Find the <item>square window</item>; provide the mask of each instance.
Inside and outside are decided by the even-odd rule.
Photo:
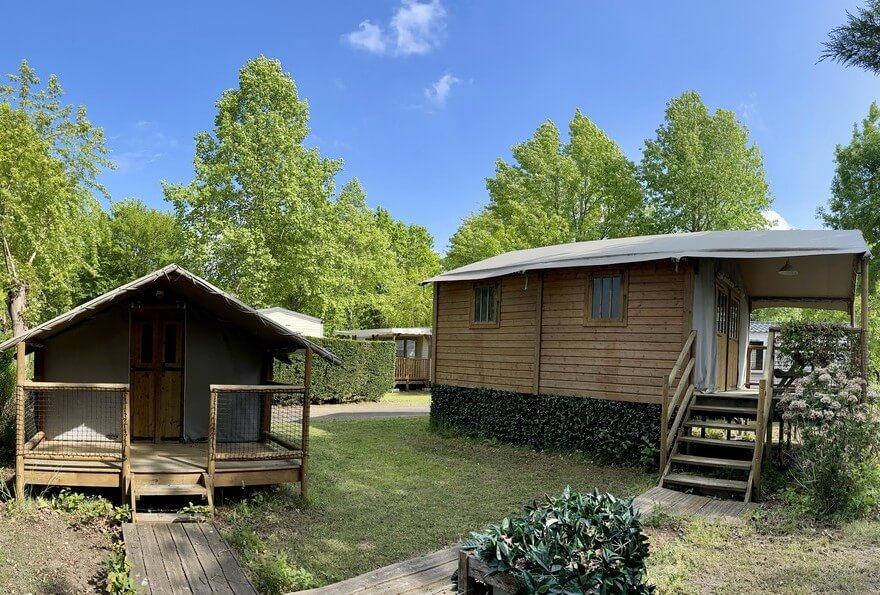
[[[587,297],[589,301],[587,322],[597,324],[616,324],[621,325],[625,324],[626,306],[626,275],[621,271],[605,271],[590,274]]]
[[[476,285],[473,290],[472,325],[497,325],[498,321],[498,287],[496,283],[489,285]]]

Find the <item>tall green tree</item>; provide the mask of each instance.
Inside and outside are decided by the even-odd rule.
[[[497,159],[494,178],[486,179],[490,202],[483,210],[466,218],[451,240],[444,267],[453,268],[506,251],[569,242],[637,234],[642,227],[643,196],[634,165],[624,155],[618,145],[578,110],[569,124],[569,139],[564,143],[557,127],[550,120],[541,125],[530,140],[513,147],[514,164]]]
[[[771,201],[760,149],[749,141],[747,128],[738,122],[733,112],[721,109],[711,114],[697,92],[687,92],[667,103],[664,123],[658,128],[655,138],[646,141],[639,170],[647,192],[649,231],[655,233],[691,232],[713,230],[758,229],[768,227],[762,212],[770,207]]]
[[[187,258],[204,276],[250,303],[261,306],[279,304],[309,313],[322,314],[329,303],[326,288],[332,285],[331,255],[324,247],[333,240],[333,210],[330,200],[334,177],[342,162],[321,157],[316,149],[303,145],[308,132],[308,104],[299,98],[295,83],[278,61],[260,57],[246,63],[239,72],[239,87],[225,91],[218,101],[213,133],[203,132],[196,136],[195,177],[189,185],[165,184],[164,190],[186,235]]]
[[[861,229],[871,248],[875,249],[880,241],[880,109],[874,101],[869,108],[868,114],[861,124],[853,126],[852,139],[848,145],[835,147],[835,173],[831,188],[831,196],[827,208],[819,208],[818,214],[826,226],[836,229]]]
[[[107,195],[97,176],[104,167],[113,167],[107,156],[103,132],[89,121],[84,107],[76,107],[63,103],[63,91],[56,77],[51,76],[43,87],[28,62],[23,61],[17,74],[9,76],[9,85],[0,87],[0,244],[3,256],[3,267],[0,271],[0,288],[6,301],[1,321],[3,332],[23,333],[32,321],[49,316],[70,305],[75,293],[74,285],[82,269],[94,266],[96,234],[89,231],[101,208],[95,195]]]
[[[868,0],[864,7],[860,7],[855,14],[846,11],[847,22],[833,29],[828,36],[828,40],[823,43],[824,48],[819,60],[831,60],[847,66],[856,66],[880,75],[880,0]]]

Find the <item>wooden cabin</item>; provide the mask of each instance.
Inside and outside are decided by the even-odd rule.
[[[337,336],[345,337],[356,340],[381,340],[394,341],[396,345],[394,380],[396,386],[403,386],[408,390],[411,385],[427,386],[431,383],[432,337],[432,327],[396,327],[392,328],[358,329],[336,331]]]
[[[107,487],[119,486],[134,510],[141,496],[203,496],[211,505],[214,487],[299,482],[304,493],[307,485],[310,375],[312,354],[339,363],[332,354],[177,265],[171,265],[107,293],[1,344],[0,351],[18,346],[16,489],[16,497],[23,497],[26,484]],[[273,383],[273,361],[304,350],[307,371],[302,386]]]
[[[510,252],[441,274],[426,281],[435,285],[433,378],[436,385],[489,389],[536,395],[559,395],[660,405],[660,461],[664,486],[721,488],[749,497],[759,482],[764,430],[770,427],[774,386],[787,380],[778,376],[771,353],[765,359],[766,390],[743,390],[750,374],[747,356],[750,312],[765,307],[803,307],[845,310],[855,327],[854,303],[858,276],[864,292],[867,286],[869,250],[860,231],[723,231],[626,238],[574,243]],[[698,473],[703,466],[745,471],[742,481],[714,483]],[[861,369],[866,370],[867,299],[863,296],[859,323],[862,339]],[[731,430],[752,432],[758,437],[747,446],[730,442]],[[719,428],[727,434],[714,441],[706,433]],[[740,450],[730,463],[730,451]]]

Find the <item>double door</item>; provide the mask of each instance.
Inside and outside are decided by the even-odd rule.
[[[149,439],[155,442],[170,439],[181,439],[181,430],[184,363],[184,318],[182,310],[175,308],[146,308],[132,310],[131,327],[131,418],[132,437],[136,439]]]
[[[716,383],[717,390],[732,390],[737,388],[738,383],[741,297],[735,289],[724,283],[716,283],[716,302],[715,319],[717,348],[716,353]]]

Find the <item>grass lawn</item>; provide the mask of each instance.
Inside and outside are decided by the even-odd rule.
[[[419,390],[417,391],[409,391],[389,392],[385,393],[380,402],[384,404],[405,405],[430,405],[431,399],[431,393]]]
[[[672,527],[647,530],[651,540],[651,555],[649,559],[649,578],[661,593],[771,593],[788,594],[825,593],[877,593],[880,580],[880,523],[867,521],[852,522],[837,528],[806,528],[781,532],[752,523],[742,527],[726,527],[694,521],[687,523],[672,523]]]
[[[547,493],[557,494],[568,484],[579,490],[600,489],[624,496],[636,495],[652,484],[652,477],[639,469],[598,466],[578,457],[549,454],[457,437],[443,437],[429,430],[427,417],[361,421],[315,421],[311,431],[310,488],[311,504],[304,509],[296,504],[296,487],[287,486],[248,503],[218,507],[218,516],[235,544],[249,543],[248,548],[284,554],[292,568],[301,567],[323,582],[333,582],[451,545],[467,534],[518,510],[523,503]]]

